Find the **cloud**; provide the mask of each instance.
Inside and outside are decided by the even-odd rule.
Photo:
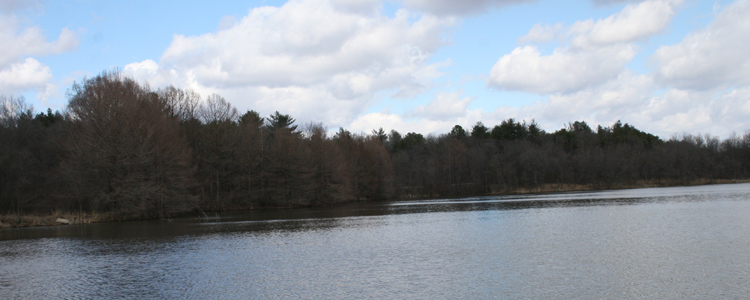
[[[373,129],[381,127],[387,130],[395,129],[403,133],[410,131],[439,134],[448,132],[453,125],[457,124],[469,129],[476,121],[481,121],[489,127],[499,124],[505,119],[512,118],[529,122],[533,119],[545,130],[554,131],[573,121],[587,121],[593,128],[597,125],[610,126],[619,120],[626,122],[644,131],[656,134],[666,140],[674,134],[683,132],[698,133],[709,133],[727,138],[734,129],[750,129],[750,87],[738,88],[717,94],[713,92],[700,92],[677,89],[669,89],[660,95],[653,95],[658,88],[651,75],[637,74],[631,71],[624,71],[615,78],[595,87],[587,88],[574,93],[551,95],[546,100],[518,107],[505,106],[499,107],[493,111],[471,110],[454,107],[457,111],[454,115],[437,118],[409,113],[402,115],[387,113],[371,113],[359,117],[348,126],[354,131],[369,132]],[[445,98],[462,99],[458,94],[452,93]],[[435,103],[442,101],[436,98]]]
[[[498,9],[514,5],[538,2],[538,0],[465,0],[461,1],[449,0],[391,0],[391,2],[395,2],[400,4],[405,8],[411,11],[426,13],[439,16],[466,16],[486,12],[491,9]],[[332,0],[337,7],[362,13],[372,13],[382,7],[383,0]],[[626,2],[637,2],[640,0],[591,0],[595,5],[608,5]]]
[[[147,83],[151,86],[156,88],[170,85],[174,85],[183,88],[195,88],[199,87],[186,76],[179,74],[174,70],[161,68],[158,63],[149,59],[141,62],[131,63],[124,66],[122,72],[127,75],[143,81],[142,83]]]
[[[0,69],[0,95],[12,94],[21,91],[32,89],[44,90],[53,79],[49,67],[32,58],[26,58],[24,61],[12,64],[5,68]]]
[[[638,52],[639,44],[667,28],[681,1],[649,0],[625,5],[621,11],[604,19],[579,21],[572,24],[536,25],[519,42],[524,44],[499,59],[490,72],[487,83],[490,87],[549,95],[546,100],[519,107],[504,106],[492,111],[467,109],[473,98],[458,92],[437,94],[431,102],[399,115],[387,112],[364,113],[367,109],[385,95],[395,98],[408,98],[427,90],[451,61],[435,62],[430,60],[439,48],[451,42],[444,38],[458,18],[437,11],[441,3],[430,4],[433,10],[421,9],[424,13],[414,13],[402,8],[392,16],[382,15],[381,2],[372,0],[293,0],[280,7],[263,7],[250,10],[246,16],[230,22],[225,20],[216,32],[193,36],[176,35],[159,61],[148,60],[127,65],[123,71],[157,87],[169,84],[196,89],[203,94],[219,93],[240,109],[254,109],[266,115],[276,110],[293,115],[301,123],[309,121],[322,122],[333,128],[341,126],[355,132],[367,133],[376,128],[395,129],[401,132],[444,133],[457,124],[469,129],[477,120],[491,126],[509,117],[529,121],[533,118],[544,128],[551,131],[559,129],[568,121],[584,120],[593,125],[611,126],[618,119],[667,139],[672,133],[686,131],[726,135],[728,128],[749,127],[747,117],[750,113],[750,90],[742,88],[706,91],[689,90],[681,86],[668,87],[664,93],[657,84],[665,80],[650,74],[637,74],[625,68]],[[546,55],[534,43],[560,42],[559,48]],[[500,2],[476,1],[471,13],[492,7]],[[418,10],[417,4],[404,1],[404,7]]]
[[[750,1],[740,0],[728,6],[716,16],[707,27],[689,34],[679,43],[675,45],[660,47],[652,58],[656,66],[656,79],[662,85],[691,90],[705,90],[735,86],[743,86],[750,85],[750,54],[747,50],[750,46],[750,5]]]
[[[679,133],[683,132],[696,133],[709,133],[727,138],[733,129],[741,129],[750,130],[750,87],[737,88],[718,95],[710,92],[699,92],[674,89],[663,96],[654,99],[653,103],[668,107],[669,112],[664,114],[657,118],[652,118],[655,127],[666,133]]]
[[[547,130],[557,130],[569,121],[584,120],[592,124],[601,124],[606,127],[618,120],[643,125],[648,124],[643,117],[643,112],[648,107],[654,87],[652,78],[647,75],[639,75],[629,71],[624,71],[615,78],[593,87],[588,87],[572,93],[551,95],[544,101],[538,101],[532,104],[519,107],[511,107],[507,106],[499,107],[495,111],[486,113],[483,117],[484,124],[494,124],[510,117],[528,121],[534,119],[543,128]]]
[[[483,12],[491,8],[498,8],[516,4],[535,2],[537,0],[464,0],[460,1],[450,0],[402,0],[403,5],[408,9],[426,12],[431,14],[440,15],[451,15],[458,16]]]
[[[300,120],[323,121],[333,126],[344,125],[360,113],[380,94],[398,98],[411,97],[429,87],[433,79],[442,75],[440,69],[451,61],[430,63],[429,59],[436,50],[447,43],[443,34],[457,21],[452,17],[438,17],[430,15],[416,15],[405,10],[398,10],[393,18],[368,11],[367,1],[350,1],[349,7],[340,7],[341,0],[333,2],[321,0],[292,0],[279,7],[256,7],[231,27],[212,33],[195,36],[175,35],[171,44],[164,52],[159,62],[145,61],[125,66],[125,71],[156,86],[168,83],[192,87],[202,93],[211,92],[219,93],[240,108],[277,110],[292,114]]]
[[[519,43],[538,43],[559,42],[564,44],[546,56],[534,45],[525,45],[500,58],[491,71],[487,84],[494,88],[548,94],[546,100],[518,107],[502,106],[493,111],[469,110],[461,103],[459,94],[442,94],[429,104],[402,115],[375,113],[362,116],[351,124],[356,128],[375,128],[379,122],[411,131],[426,133],[446,133],[453,123],[468,127],[479,119],[490,127],[510,117],[528,121],[535,120],[544,130],[555,131],[571,121],[583,120],[592,125],[611,126],[615,121],[620,120],[667,139],[674,134],[683,132],[706,133],[727,137],[735,130],[750,129],[750,54],[743,53],[744,45],[750,45],[750,23],[745,16],[750,15],[749,1],[739,1],[728,6],[705,28],[689,34],[680,44],[660,48],[654,58],[657,68],[656,74],[638,74],[625,68],[637,52],[638,43],[664,30],[682,1],[646,1],[627,5],[621,12],[597,21],[589,20],[577,22],[570,26],[536,24]],[[440,111],[436,107],[452,107]]]
[[[595,22],[591,20],[577,22],[569,27],[558,25],[536,25],[519,41],[523,43],[543,43],[557,40],[569,42],[549,55],[542,55],[534,45],[523,46],[500,58],[491,71],[488,85],[496,88],[550,94],[546,100],[522,107],[501,107],[484,117],[490,120],[498,119],[502,116],[511,116],[521,119],[535,118],[543,128],[555,129],[569,121],[584,120],[592,124],[607,126],[618,120],[631,123],[640,129],[668,138],[677,132],[702,132],[728,136],[732,128],[750,128],[750,55],[743,51],[750,43],[750,22],[746,17],[750,12],[750,1],[742,0],[727,6],[707,27],[689,34],[677,45],[661,47],[652,58],[656,66],[655,74],[638,75],[624,68],[636,53],[636,43],[660,32],[668,25],[681,1],[648,1],[627,5],[621,12]],[[667,88],[665,92],[656,95],[660,85]]]
[[[648,132],[656,134],[667,140],[672,134],[684,132],[697,133],[709,133],[725,137],[729,136],[733,129],[750,129],[750,87],[737,88],[718,93],[711,91],[695,91],[671,88],[660,95],[654,95],[659,88],[651,75],[643,75],[628,71],[624,71],[615,78],[600,85],[584,89],[574,93],[550,95],[546,101],[538,101],[533,104],[519,107],[502,106],[492,112],[484,113],[479,119],[488,124],[496,124],[502,120],[511,117],[528,121],[534,118],[541,127],[547,130],[557,130],[570,121],[583,120],[592,125],[610,126],[617,120],[628,123]]]
[[[472,102],[472,98],[463,96],[461,91],[447,93],[440,93],[426,105],[416,107],[412,110],[402,114],[396,114],[388,112],[382,112],[370,113],[359,116],[347,126],[351,131],[369,133],[372,129],[382,128],[387,131],[396,130],[404,134],[408,132],[415,132],[425,134],[442,134],[447,132],[457,124],[467,129],[477,122],[491,116],[483,113],[481,109],[468,109],[468,105]]]
[[[387,133],[394,129],[402,134],[410,132],[415,132],[425,134],[441,134],[449,132],[453,126],[458,125],[468,128],[480,118],[479,111],[470,111],[466,117],[462,117],[455,120],[432,120],[425,118],[406,118],[397,114],[385,113],[371,113],[359,116],[347,127],[350,131],[355,132],[369,133],[374,129],[383,128]]]
[[[556,40],[564,41],[565,36],[561,34],[565,26],[561,23],[558,23],[553,25],[543,24],[536,24],[531,28],[527,34],[519,39],[519,44],[534,43],[547,43]]]
[[[228,29],[234,26],[236,21],[234,17],[235,16],[224,16],[220,21],[218,26],[218,30],[223,30]]]
[[[709,108],[712,113],[711,117],[712,121],[710,125],[714,126],[709,131],[703,130],[705,132],[711,132],[726,135],[728,132],[728,128],[738,128],[750,130],[750,87],[742,87],[744,88],[735,89],[723,94],[717,99],[709,103]]]
[[[640,41],[663,31],[667,26],[676,13],[675,8],[682,4],[683,0],[649,0],[634,4],[630,4],[624,7],[621,11],[606,18],[595,21],[591,19],[576,22],[572,25],[567,27],[560,23],[552,25],[544,24],[535,24],[530,30],[527,35],[519,39],[519,43],[544,43],[556,40],[564,41],[570,39],[572,48],[584,49],[623,43],[630,43]],[[602,1],[593,1],[597,3]]]
[[[0,68],[10,63],[15,62],[26,56],[40,56],[52,54],[57,54],[69,51],[75,48],[78,44],[78,40],[72,31],[67,28],[63,28],[57,40],[49,42],[46,39],[41,28],[35,26],[23,28],[19,25],[17,17],[13,16],[0,16],[0,40],[3,46],[0,52]]]
[[[61,53],[76,49],[79,40],[71,30],[63,28],[56,41],[48,41],[40,28],[35,26],[27,27],[22,27],[15,15],[0,15],[0,68],[0,94],[13,94],[35,89],[40,92],[37,97],[44,100],[56,95],[56,88],[52,82],[53,78],[50,68],[37,60],[32,56],[42,56]],[[28,7],[14,1],[3,1],[0,6],[3,10],[14,11]],[[31,1],[28,6],[41,5],[40,2]]]
[[[578,21],[570,28],[568,34],[573,36],[571,43],[575,48],[585,48],[611,45],[621,43],[629,43],[641,40],[659,33],[667,26],[675,14],[675,8],[682,3],[682,0],[651,0],[625,6],[623,10],[604,19],[596,20]]]
[[[529,3],[538,2],[538,0],[465,0],[461,1],[449,0],[397,0],[394,2],[399,2],[407,9],[443,16],[463,16],[485,12],[490,9],[504,8],[508,6]],[[596,5],[609,5],[630,2],[638,2],[641,0],[590,0]],[[378,3],[381,1],[369,0],[338,0],[341,2]]]
[[[592,0],[592,2],[596,5],[610,5],[628,2],[638,2],[642,0]]]
[[[369,113],[358,117],[347,126],[348,129],[353,132],[370,133],[372,129],[383,128],[387,132],[394,130],[400,131],[407,130],[406,122],[397,114],[383,113]],[[420,130],[419,132],[425,132]]]
[[[538,43],[559,42],[564,44],[546,56],[534,45],[525,45],[500,58],[492,68],[487,84],[494,88],[548,94],[547,99],[519,107],[503,106],[488,112],[467,109],[470,100],[457,93],[441,94],[428,104],[401,115],[386,113],[373,113],[362,116],[351,123],[350,127],[365,130],[384,124],[403,132],[446,133],[454,123],[467,127],[480,120],[490,127],[510,117],[528,121],[535,120],[545,130],[555,131],[571,121],[583,120],[592,125],[611,126],[615,121],[620,120],[667,139],[674,134],[683,132],[708,133],[726,137],[734,130],[750,128],[750,62],[750,54],[741,52],[750,41],[745,32],[750,32],[750,22],[743,17],[750,14],[748,1],[740,1],[728,6],[705,28],[689,34],[681,44],[660,48],[654,58],[658,68],[656,74],[638,74],[625,68],[637,53],[639,43],[663,31],[668,25],[681,1],[658,1],[654,0],[626,5],[619,13],[597,21],[589,20],[577,22],[569,26],[536,24],[519,43]]]
[[[26,9],[35,8],[39,8],[43,6],[43,1],[39,0],[0,0],[0,12],[8,14],[18,11]]]
[[[457,93],[441,94],[428,104],[401,115],[386,113],[371,113],[357,118],[349,127],[364,131],[381,126],[394,128],[402,132],[445,133],[456,123],[467,128],[480,119],[490,127],[510,117],[528,121],[534,120],[544,129],[554,131],[572,121],[583,120],[592,125],[610,126],[616,121],[620,120],[667,139],[674,134],[683,132],[706,133],[727,137],[735,130],[750,129],[750,87],[744,80],[750,76],[745,75],[748,55],[724,48],[744,49],[746,26],[743,17],[748,11],[738,9],[744,2],[738,2],[727,7],[709,26],[688,35],[680,46],[696,52],[704,48],[726,51],[703,58],[724,61],[722,55],[734,60],[734,68],[726,75],[718,75],[731,83],[709,85],[712,89],[697,89],[689,85],[667,86],[665,91],[658,84],[665,84],[664,78],[650,74],[638,74],[625,68],[637,53],[638,43],[664,30],[682,1],[646,1],[627,5],[622,11],[607,18],[577,22],[572,25],[537,25],[518,41],[522,43],[563,42],[562,46],[545,56],[535,45],[520,46],[511,53],[500,58],[491,71],[489,85],[499,89],[518,90],[549,95],[546,100],[518,107],[504,106],[488,112],[467,109],[470,100]],[[713,39],[700,39],[687,43],[693,37],[709,37]],[[713,72],[724,73],[726,68],[719,68]],[[682,72],[688,77],[691,72]]]
[[[428,56],[445,42],[439,36],[447,26],[452,25],[453,21],[427,16],[423,17],[411,24],[407,11],[399,11],[394,19],[368,17],[336,11],[328,2],[312,1],[291,1],[280,8],[266,7],[253,9],[237,26],[216,33],[189,37],[177,35],[162,57],[160,63],[175,69],[194,72],[197,80],[210,86],[243,86],[248,84],[275,87],[318,84],[336,76],[355,77],[362,74],[374,79],[383,79],[372,84],[392,85],[395,78],[403,79],[425,63]]]
[[[621,11],[606,18],[595,21],[591,20],[579,21],[568,28],[560,24],[552,25],[535,25],[526,36],[519,39],[521,43],[530,42],[535,43],[559,40],[568,43],[556,49],[550,55],[543,55],[535,45],[520,46],[500,58],[492,68],[487,82],[488,86],[503,90],[523,91],[540,94],[571,93],[601,84],[617,77],[638,52],[634,43],[660,32],[667,26],[674,15],[674,9],[682,1],[648,0],[640,3],[627,5]]]
[[[331,0],[331,4],[338,9],[346,12],[351,13],[367,15],[373,15],[377,14],[380,8],[382,8],[383,0]]]
[[[571,121],[571,117],[595,121],[600,124],[611,124],[620,119],[630,122],[645,124],[643,117],[645,107],[649,105],[653,88],[653,81],[649,75],[638,75],[627,71],[622,73],[616,78],[596,87],[585,89],[574,93],[562,95],[550,95],[545,108],[540,116],[547,120],[553,120],[560,123]]]
[[[255,110],[264,114],[273,112],[277,110],[295,117],[302,123],[309,121],[319,122],[324,120],[327,125],[342,126],[351,120],[353,113],[360,111],[370,105],[375,99],[375,95],[371,94],[362,96],[354,100],[336,98],[335,89],[326,84],[304,86],[270,87],[260,85],[250,85],[231,88],[220,88],[203,85],[190,74],[180,73],[173,69],[162,68],[159,64],[151,60],[141,62],[128,64],[123,69],[123,73],[133,77],[155,88],[166,86],[171,84],[183,88],[190,88],[204,95],[218,93],[242,111],[247,110]]]
[[[463,99],[458,91],[453,93],[442,93],[436,96],[431,102],[424,106],[418,106],[407,115],[415,117],[422,117],[431,120],[444,120],[442,121],[452,120],[466,115],[468,105],[471,103],[472,99],[468,97],[463,97]]]
[[[590,86],[600,84],[618,75],[629,61],[635,56],[636,52],[632,45],[616,45],[591,50],[557,49],[550,55],[542,55],[536,46],[527,46],[516,48],[511,53],[501,57],[491,70],[487,84],[498,89],[517,90],[541,94],[574,92]]]

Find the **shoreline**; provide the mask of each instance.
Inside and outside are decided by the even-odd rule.
[[[708,185],[750,183],[750,179],[724,179],[714,180],[700,179],[688,183],[677,181],[672,182],[668,181],[652,182],[639,182],[635,184],[600,185],[550,184],[545,184],[545,186],[539,189],[520,189],[514,193],[509,193],[487,194],[492,196],[505,195],[540,194],[564,192],[589,191],[604,191],[630,189],[651,188],[674,187],[682,187]]]
[[[638,182],[634,184],[598,185],[591,184],[587,185],[575,184],[546,184],[541,187],[533,189],[524,188],[508,191],[493,192],[482,195],[441,196],[433,197],[419,197],[398,199],[392,201],[409,201],[448,198],[457,198],[487,196],[518,195],[541,194],[592,191],[601,191],[646,188],[692,186],[726,184],[750,183],[750,179],[726,179],[714,180],[700,179],[688,183],[682,182],[668,182],[664,181],[654,182]],[[0,230],[5,229],[31,227],[45,227],[54,226],[79,225],[97,223],[142,220],[150,220],[146,218],[117,218],[111,214],[101,213],[72,213],[54,212],[48,215],[35,215],[31,214],[23,215],[8,214],[0,215]],[[228,209],[214,212],[259,210],[268,209],[277,209],[283,207],[263,207],[259,208],[240,208]],[[304,208],[309,206],[291,207],[292,208]]]
[[[441,195],[430,197],[405,197],[401,199],[397,199],[392,201],[403,201],[426,200],[475,197],[490,196],[501,196],[524,195],[543,194],[573,192],[598,191],[603,191],[646,188],[682,187],[708,185],[729,184],[750,183],[750,179],[720,179],[714,180],[700,179],[689,182],[677,181],[667,181],[665,180],[644,182],[640,181],[636,183],[608,185],[602,184],[544,184],[542,187],[530,189],[526,188],[521,188],[513,190],[506,190],[500,189],[485,194],[477,195],[468,194],[462,195]]]
[[[91,213],[71,213],[53,212],[52,214],[46,215],[38,215],[30,214],[22,215],[10,214],[0,215],[0,229],[31,227],[44,227],[70,225],[79,225],[93,223],[111,222],[117,220],[109,214]]]

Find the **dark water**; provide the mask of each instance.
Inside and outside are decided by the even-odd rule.
[[[322,209],[260,211],[248,213],[222,214],[217,218],[99,224],[80,226],[0,230],[0,299],[149,298],[191,299],[485,299],[501,298],[520,299],[747,299],[750,294],[750,184],[723,185],[556,194],[536,196],[497,197],[349,205]]]

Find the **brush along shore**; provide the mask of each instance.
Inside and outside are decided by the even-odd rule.
[[[491,195],[536,194],[546,193],[603,190],[609,190],[658,187],[689,186],[716,184],[748,183],[750,180],[744,179],[711,180],[703,179],[699,179],[688,183],[673,181],[654,181],[630,183],[623,183],[615,185],[581,184],[546,184],[538,188],[529,189],[525,188],[489,193]],[[12,214],[0,215],[0,229],[26,227],[71,225],[76,225],[93,223],[144,219],[139,217],[129,217],[117,216],[107,213],[70,213],[54,212],[49,215],[36,215],[30,214],[22,215]],[[422,199],[423,197],[404,195],[406,199],[412,200],[417,199]],[[239,209],[230,209],[234,211]],[[469,197],[472,195],[464,195]]]
[[[117,220],[110,214],[88,213],[68,213],[54,212],[49,215],[38,215],[28,214],[22,215],[12,214],[0,215],[0,229],[5,228],[30,227],[68,225],[83,224],[113,221]]]

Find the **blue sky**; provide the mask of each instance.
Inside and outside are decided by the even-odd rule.
[[[203,95],[220,94],[241,111],[252,109],[266,116],[277,110],[297,118],[300,123],[319,122],[334,130],[340,126],[359,133],[379,128],[442,134],[457,124],[468,128],[480,120],[490,127],[508,118],[538,122],[545,130],[554,131],[570,121],[582,120],[607,127],[619,119],[665,138],[684,132],[725,136],[750,130],[750,52],[741,50],[750,47],[750,1],[649,0],[643,1],[609,0],[541,1],[513,0],[386,0],[223,1],[216,3],[201,1],[34,1],[0,0],[0,42],[8,47],[0,52],[0,95],[22,95],[38,110],[63,109],[67,102],[66,91],[73,82],[115,67],[155,89],[168,85],[193,89]]]

